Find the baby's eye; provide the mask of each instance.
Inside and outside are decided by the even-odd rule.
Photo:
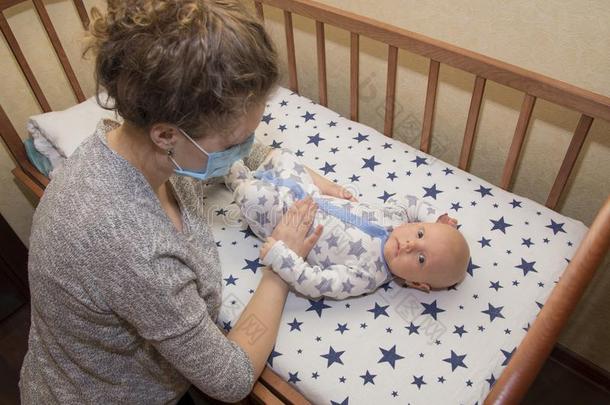
[[[419,254],[418,256],[418,260],[419,264],[423,265],[425,262],[425,256],[423,254]]]
[[[423,238],[424,234],[424,233],[423,229],[419,229],[417,232],[417,236],[419,239]]]

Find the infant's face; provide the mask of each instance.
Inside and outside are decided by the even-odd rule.
[[[395,228],[390,235],[384,247],[384,256],[392,273],[408,281],[428,284],[433,288],[447,287],[458,282],[463,278],[469,255],[469,249],[464,239],[456,229],[450,225],[439,223],[405,223]]]

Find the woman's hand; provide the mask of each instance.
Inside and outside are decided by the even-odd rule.
[[[307,167],[306,168],[312,179],[314,183],[320,190],[322,194],[344,199],[355,202],[358,200],[346,189],[342,186],[329,180]]]
[[[264,243],[261,247],[260,252],[260,259],[263,260],[276,241],[272,236],[268,237]]]
[[[273,231],[271,235],[271,239],[283,241],[286,246],[300,256],[304,258],[306,257],[319,238],[323,229],[322,225],[318,225],[314,231],[307,237],[307,234],[312,225],[317,206],[310,196],[305,199],[295,202],[283,216],[280,222]]]

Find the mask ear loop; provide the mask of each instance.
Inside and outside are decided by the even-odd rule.
[[[202,152],[207,156],[209,156],[209,153],[202,148],[197,142],[188,135],[185,131],[178,127],[175,127],[192,143]]]
[[[173,149],[168,149],[167,151],[167,155],[168,157],[171,161],[178,169],[178,170],[182,170],[181,166],[179,165],[173,157],[174,152]]]

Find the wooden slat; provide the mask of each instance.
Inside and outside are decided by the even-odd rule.
[[[610,242],[610,196],[598,213],[589,230],[580,244],[575,254],[548,298],[522,341],[485,401],[484,405],[506,405],[519,404],[545,362],[562,329],[565,325],[595,273],[607,254]]]
[[[388,60],[387,71],[386,90],[385,111],[384,130],[384,134],[389,137],[393,137],[393,131],[395,107],[396,80],[397,74],[398,48],[391,46],[388,47]]]
[[[292,19],[292,15],[289,11],[284,11],[284,20],[285,30],[287,45],[288,67],[289,79],[289,88],[294,92],[298,92],[298,84],[297,73],[296,60],[294,38]]]
[[[4,15],[0,11],[0,30],[4,36],[27,81],[37,101],[43,112],[48,112],[52,110],[34,75],[20,47]]]
[[[403,29],[377,20],[312,0],[260,0],[265,4],[287,10],[337,27],[423,56],[496,82],[594,117],[601,118],[610,122],[610,97],[603,96],[493,58]]]
[[[88,29],[90,22],[90,20],[85,6],[82,0],[73,0],[75,6],[82,24],[83,28],[86,30]]]
[[[255,403],[269,405],[283,405],[284,403],[269,390],[265,385],[260,382],[256,382],[249,396],[249,399],[254,401]]]
[[[31,180],[43,188],[48,184],[49,180],[31,164],[28,158],[23,142],[13,126],[3,108],[0,105],[0,136],[8,148],[11,156],[20,170],[24,172]]]
[[[326,62],[325,41],[325,37],[324,24],[320,22],[316,21],[316,31],[317,51],[318,73],[319,99],[319,105],[327,106],[328,102],[327,95],[327,81]]]
[[[354,121],[358,121],[359,111],[359,35],[355,33],[351,33],[350,38],[350,119]]]
[[[264,15],[263,6],[261,2],[259,1],[255,1],[255,6],[256,12],[259,18],[263,21],[264,21]]]
[[[420,143],[420,150],[428,154],[430,147],[430,143],[432,130],[435,105],[439,74],[440,67],[440,63],[431,59],[430,61],[428,81],[423,121],[422,126],[422,131]]]
[[[523,100],[520,113],[512,141],[502,175],[500,186],[507,191],[510,187],[514,171],[520,156],[521,151],[533,109],[535,105],[536,98],[526,93]]]
[[[23,2],[27,0],[0,0],[0,12],[6,9]]]
[[[22,162],[28,161],[27,154],[23,142],[13,126],[3,108],[0,105],[0,134],[13,158],[18,166],[21,166]]]
[[[75,74],[72,68],[52,23],[41,0],[32,0],[38,14],[62,66],[67,78],[76,98],[80,102],[85,101],[85,97]]]
[[[310,405],[311,403],[290,384],[281,378],[272,370],[267,365],[260,376],[259,381],[262,381],[269,390],[277,397],[286,404],[305,405]]]
[[[570,175],[593,121],[592,117],[585,115],[581,115],[581,116],[563,161],[558,174],[552,187],[545,205],[551,209],[555,209]]]
[[[466,126],[459,162],[458,167],[463,170],[468,170],[469,162],[477,126],[486,80],[484,77],[477,76],[475,80]]]
[[[29,159],[21,164],[21,169],[31,178],[38,184],[44,188],[50,183],[50,179],[45,176],[31,163]]]
[[[40,200],[45,190],[38,184],[35,181],[19,168],[15,168],[11,171],[15,178],[34,194],[37,199]]]

